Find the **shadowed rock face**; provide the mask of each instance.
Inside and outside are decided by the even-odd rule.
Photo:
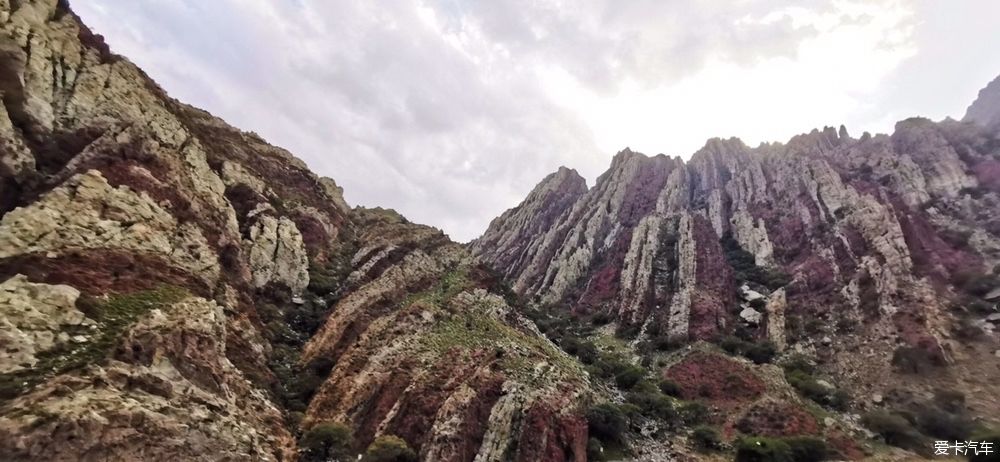
[[[582,409],[592,400],[591,385],[581,366],[552,344],[502,296],[500,280],[437,229],[410,223],[393,211],[350,209],[333,179],[316,177],[295,157],[200,110],[173,100],[128,60],[115,55],[58,0],[0,1],[0,311],[3,357],[0,366],[0,460],[296,460],[297,435],[320,423],[339,422],[352,429],[358,453],[378,436],[397,435],[426,460],[584,460],[588,435]],[[587,189],[578,175],[566,170],[539,204],[570,204]],[[543,220],[522,226],[523,237],[550,226]]]

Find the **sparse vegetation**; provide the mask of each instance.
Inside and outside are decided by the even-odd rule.
[[[823,384],[814,375],[815,367],[809,359],[801,355],[794,355],[783,362],[782,366],[787,382],[801,394],[815,402],[841,411],[845,410],[849,404],[849,396],[844,390]]]
[[[84,296],[77,301],[77,307],[89,317],[97,322],[98,327],[96,331],[87,330],[83,333],[90,337],[88,341],[80,344],[68,343],[38,354],[36,367],[0,375],[0,401],[11,399],[30,390],[39,383],[49,377],[80,368],[104,360],[115,347],[124,333],[145,314],[154,309],[165,308],[190,296],[186,290],[172,286],[163,286],[153,290],[111,296],[106,299]]]
[[[818,462],[824,460],[829,455],[829,450],[825,441],[819,438],[811,436],[792,436],[780,438],[756,437],[747,437],[741,438],[736,442],[737,451],[735,459],[738,462]]]
[[[737,281],[746,282],[763,287],[773,291],[790,283],[792,278],[787,274],[777,269],[764,268],[756,265],[755,257],[744,249],[740,245],[730,233],[727,233],[720,239],[727,261],[734,270]]]

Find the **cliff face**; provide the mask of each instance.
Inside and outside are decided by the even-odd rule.
[[[333,179],[316,177],[294,156],[197,109],[171,99],[135,65],[114,54],[58,0],[0,1],[0,289],[0,460],[292,460],[310,455],[297,445],[298,435],[320,424],[345,424],[355,437],[345,450],[359,453],[378,436],[397,435],[421,457],[431,460],[584,460],[587,436],[581,408],[590,398],[589,380],[580,367],[511,308],[496,278],[438,230],[409,223],[391,211],[350,209]]]
[[[535,201],[553,188],[551,175],[524,202],[495,220],[471,249],[509,278],[515,290],[540,302],[587,316],[615,319],[619,334],[676,344],[700,340],[716,341],[733,335],[827,358],[827,370],[859,390],[880,393],[895,383],[893,361],[910,352],[957,371],[941,381],[969,389],[978,381],[967,369],[982,365],[992,372],[998,363],[991,347],[969,347],[964,334],[955,334],[956,326],[970,324],[991,332],[987,345],[995,344],[989,310],[976,312],[968,306],[991,307],[979,297],[1000,284],[993,272],[1000,261],[1000,181],[1000,141],[990,115],[1000,110],[993,82],[970,109],[969,122],[910,119],[898,123],[892,135],[851,137],[845,129],[828,128],[792,138],[787,144],[766,144],[752,149],[736,139],[710,141],[686,162],[661,156],[649,157],[626,150],[616,155],[609,170],[572,203],[544,208]],[[531,236],[520,233],[520,224],[542,221],[553,225]]]

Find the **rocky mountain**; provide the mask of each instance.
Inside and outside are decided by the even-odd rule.
[[[3,109],[0,113],[0,402],[0,460],[322,460],[373,451],[394,451],[428,460],[584,460],[588,427],[582,413],[592,394],[584,369],[509,305],[497,277],[436,229],[410,223],[393,211],[348,208],[335,181],[315,176],[294,156],[199,110],[171,99],[135,65],[115,54],[59,0],[4,0],[0,2],[0,75]],[[331,435],[349,435],[332,448]]]
[[[815,131],[787,142],[750,148],[738,140],[711,140],[689,160],[621,151],[593,187],[566,167],[545,178],[523,203],[494,220],[481,238],[463,247],[436,229],[410,222],[392,210],[349,207],[334,179],[318,177],[293,155],[169,95],[82,23],[63,0],[0,0],[0,418],[0,461],[178,460],[553,461],[618,460],[907,460],[928,455],[931,439],[969,439],[1000,424],[1000,358],[996,327],[1000,282],[1000,137],[996,81],[985,89],[963,122],[906,119],[889,135],[850,137],[844,128]]]
[[[999,414],[996,379],[1000,366],[996,328],[1000,281],[1000,129],[996,123],[1000,108],[998,79],[982,91],[963,122],[915,118],[898,122],[892,135],[851,137],[843,125],[796,136],[788,142],[749,147],[737,139],[711,139],[686,162],[661,155],[651,157],[626,149],[615,156],[610,168],[585,192],[582,177],[565,169],[544,179],[525,201],[493,221],[486,232],[469,247],[508,279],[516,291],[544,306],[598,322],[611,322],[619,337],[632,340],[634,346],[671,351],[693,342],[707,341],[740,351],[739,343],[768,346],[787,357],[803,355],[818,363],[815,370],[862,400],[855,403],[858,410],[885,408],[884,397],[952,390],[968,397],[969,409],[987,418]],[[547,200],[555,191],[566,191],[555,200]]]

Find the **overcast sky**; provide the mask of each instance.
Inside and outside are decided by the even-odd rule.
[[[688,157],[710,137],[738,136],[751,145],[764,141],[782,141],[813,128],[844,123],[852,133],[891,131],[894,121],[913,115],[960,118],[980,88],[1000,73],[1000,0],[917,1],[721,0],[378,0],[74,0],[71,5],[96,32],[105,35],[112,49],[140,65],[174,97],[200,107],[295,153],[319,173],[337,179],[351,205],[393,207],[414,221],[441,227],[457,241],[478,237],[492,217],[517,204],[539,180],[562,164],[578,170],[592,183],[620,148]]]

